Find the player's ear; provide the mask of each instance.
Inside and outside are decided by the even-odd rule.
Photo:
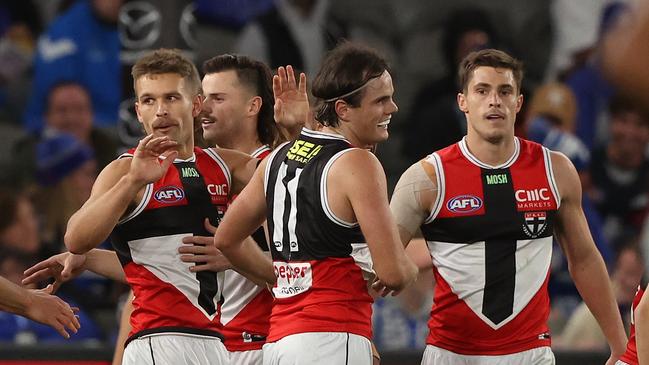
[[[249,116],[258,115],[262,106],[263,102],[262,98],[259,96],[255,96],[249,100],[248,113]]]
[[[342,121],[347,121],[350,108],[349,104],[343,100],[337,100],[334,105],[337,116],[338,114],[338,119]]]
[[[460,110],[465,113],[468,113],[468,105],[465,94],[461,92],[457,94],[457,103]]]

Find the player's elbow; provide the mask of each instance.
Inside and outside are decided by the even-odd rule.
[[[385,286],[393,290],[398,291],[403,289],[413,283],[416,279],[418,268],[411,260],[406,257],[404,261],[387,270],[376,270],[379,278]]]
[[[81,237],[78,233],[73,230],[68,229],[64,236],[64,243],[66,247],[71,253],[76,254],[85,254],[92,248],[88,246],[90,245],[85,244],[88,240]]]

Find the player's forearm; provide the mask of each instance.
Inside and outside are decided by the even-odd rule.
[[[116,253],[112,251],[97,249],[93,249],[86,254],[87,258],[85,263],[86,269],[91,271],[101,276],[117,281],[126,283],[126,278],[122,267]]]
[[[139,191],[143,185],[133,181],[127,176],[123,177],[109,190],[101,196],[88,202],[70,218],[65,236],[65,244],[69,251],[76,254],[83,254],[96,247],[100,244],[107,238]]]
[[[270,259],[257,245],[252,238],[248,237],[240,244],[230,245],[220,248],[217,241],[217,246],[228,259],[237,271],[259,286],[266,286],[267,284],[274,285],[276,279],[272,263]]]
[[[603,333],[607,339],[613,355],[620,355],[625,352],[627,340],[616,301],[615,301],[609,278],[603,261],[597,250],[593,253],[570,265],[570,272],[577,288],[584,301],[593,315],[597,320]]]
[[[0,310],[16,314],[24,315],[26,313],[30,300],[30,293],[26,290],[5,279],[0,276]]]
[[[649,296],[645,292],[634,314],[634,318],[636,339],[636,346],[639,364],[640,365],[649,365]]]

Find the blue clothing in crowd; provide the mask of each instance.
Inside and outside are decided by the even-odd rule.
[[[34,76],[32,88],[32,96],[25,115],[25,126],[32,131],[39,131],[43,126],[43,116],[46,106],[46,99],[51,87],[62,81],[76,81],[85,86],[90,93],[93,104],[95,126],[112,126],[117,122],[119,105],[121,100],[122,88],[121,68],[119,56],[121,46],[116,25],[105,23],[94,15],[90,1],[79,1],[67,11],[57,18],[40,38],[34,62]]]

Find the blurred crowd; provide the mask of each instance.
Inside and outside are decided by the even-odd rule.
[[[649,116],[645,109],[623,99],[603,75],[598,48],[604,34],[631,12],[633,2],[602,0],[455,1],[429,0],[217,0],[26,0],[0,2],[0,263],[0,275],[20,284],[24,270],[34,263],[62,250],[67,220],[86,201],[98,172],[125,149],[134,145],[143,133],[133,113],[129,67],[143,52],[163,46],[181,48],[198,63],[220,53],[242,53],[260,60],[272,67],[289,64],[313,77],[324,54],[343,38],[365,43],[378,49],[391,60],[399,113],[392,119],[390,140],[377,149],[391,183],[412,163],[460,139],[466,132],[465,116],[457,109],[457,62],[471,51],[484,48],[500,48],[522,60],[526,66],[525,103],[516,125],[518,135],[564,153],[573,161],[582,181],[584,208],[594,240],[607,263],[622,316],[628,324],[631,302],[643,271],[638,245],[649,207]],[[423,350],[434,287],[431,270],[422,271],[418,283],[397,297],[376,300],[374,313],[375,341],[380,350]],[[557,249],[553,258],[551,282],[553,346],[571,349],[607,350],[607,343],[569,278],[566,260]],[[117,325],[117,306],[127,292],[125,286],[86,273],[60,289],[59,295],[81,309],[82,331],[71,340],[96,342],[113,341]],[[27,343],[62,340],[54,332],[14,315],[0,313],[0,341]],[[425,246],[409,249],[416,258],[430,260]]]

